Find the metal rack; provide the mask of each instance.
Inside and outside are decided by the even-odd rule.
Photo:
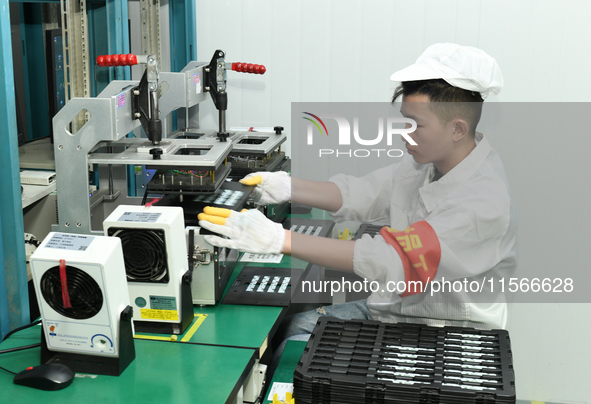
[[[3,191],[0,195],[0,220],[2,230],[0,237],[3,249],[0,255],[4,258],[5,276],[0,278],[0,340],[10,330],[29,322],[29,310],[24,242],[23,237],[24,232],[20,186],[18,142],[13,61],[8,0],[0,0],[4,3],[0,8],[0,42],[2,46],[0,53],[0,78],[2,85],[0,97],[0,129],[4,135],[4,147],[0,149],[1,172],[0,183]],[[112,67],[107,77],[97,76],[92,62],[98,54],[121,54],[129,52],[128,7],[127,0],[116,0],[89,2],[82,0],[61,0],[62,26],[66,25],[77,34],[69,36],[69,64],[63,67],[70,69],[70,96],[85,96],[99,93],[114,79],[125,80],[130,78],[130,67]],[[173,0],[169,2],[171,49],[177,49],[176,53],[171,54],[172,71],[178,71],[191,60],[196,60],[196,12],[194,2],[187,0]],[[161,53],[159,25],[148,24],[142,27],[142,47],[154,52]],[[141,0],[142,13],[152,21],[159,20],[160,0]],[[38,0],[31,3],[45,3]],[[185,48],[185,52],[177,51]]]

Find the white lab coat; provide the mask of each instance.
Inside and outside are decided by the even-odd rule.
[[[425,219],[434,230],[441,245],[441,258],[434,282],[460,280],[476,281],[484,286],[482,292],[470,293],[465,291],[431,295],[429,288],[423,293],[402,298],[386,290],[387,282],[405,281],[402,262],[396,250],[379,235],[374,237],[365,235],[355,242],[353,264],[355,273],[363,278],[379,281],[380,289],[366,300],[370,318],[387,322],[411,322],[442,326],[449,325],[483,328],[505,328],[507,319],[506,299],[500,291],[499,278],[510,276],[516,269],[517,221],[504,168],[498,154],[481,134],[476,134],[477,147],[466,158],[438,181],[430,182],[435,169],[432,164],[419,165],[408,155],[401,163],[380,169],[360,178],[339,174],[330,179],[340,190],[344,205],[331,216],[337,221],[350,220],[372,223],[384,223],[397,230],[403,230],[413,223]]]

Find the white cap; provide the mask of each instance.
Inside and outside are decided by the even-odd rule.
[[[391,75],[390,80],[398,82],[437,79],[443,79],[452,86],[471,91],[479,92],[484,100],[489,95],[497,95],[503,86],[503,77],[496,60],[483,51],[477,48],[449,43],[441,43],[432,45],[426,49],[414,64]]]

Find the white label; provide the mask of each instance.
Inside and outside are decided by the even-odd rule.
[[[253,291],[260,277],[258,275],[254,275],[250,283],[249,284],[248,288],[245,290],[249,292],[252,291]]]
[[[281,278],[280,276],[275,276],[267,292],[272,293],[274,293],[277,286],[278,285]]]
[[[52,237],[44,247],[64,250],[85,251],[88,247],[95,237],[93,236],[79,235],[73,234],[56,233]]]
[[[259,284],[259,289],[258,287],[257,292],[264,292],[264,290],[266,287],[270,278],[269,276],[264,276],[260,285]]]
[[[142,212],[126,212],[117,220],[120,222],[135,222],[152,223],[157,222],[162,213]]]
[[[97,325],[87,325],[81,328],[79,323],[75,323],[67,321],[52,322],[44,320],[45,331],[47,346],[56,350],[65,350],[78,353],[85,352],[96,354],[113,355],[117,353],[113,341],[112,331],[110,327]]]
[[[268,263],[280,263],[282,260],[284,254],[264,254],[244,253],[240,259],[241,262],[247,262]]]
[[[282,402],[286,401],[286,392],[293,393],[293,383],[286,383],[274,382],[269,392],[268,401],[273,401],[274,394],[277,394],[277,399]]]
[[[289,277],[285,277],[279,289],[278,293],[285,293],[286,290],[289,284],[291,278]]]
[[[201,92],[201,88],[200,75],[201,74],[197,73],[192,76],[192,83],[196,88],[196,94],[202,93]]]

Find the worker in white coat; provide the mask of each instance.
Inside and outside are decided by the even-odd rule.
[[[496,281],[513,273],[516,266],[516,218],[502,161],[484,136],[476,130],[485,97],[500,91],[504,80],[495,59],[479,49],[453,44],[437,44],[428,48],[414,64],[392,75],[391,80],[401,83],[394,94],[393,102],[402,97],[401,113],[417,122],[417,129],[410,135],[416,146],[405,140],[408,154],[401,163],[380,169],[360,178],[338,174],[325,183],[289,178],[286,173],[259,172],[247,176],[242,182],[257,185],[258,204],[278,203],[288,200],[329,211],[336,221],[348,220],[387,223],[376,237],[366,235],[355,241],[323,238],[289,232],[254,209],[240,213],[208,208],[200,216],[200,226],[228,237],[207,236],[209,243],[255,253],[285,253],[318,265],[354,273],[380,286],[364,301],[331,306],[300,315],[284,335],[310,333],[319,315],[326,314],[342,318],[366,318],[389,322],[406,322],[486,328],[504,328],[507,320],[506,301]],[[405,286],[392,291],[392,285]]]

